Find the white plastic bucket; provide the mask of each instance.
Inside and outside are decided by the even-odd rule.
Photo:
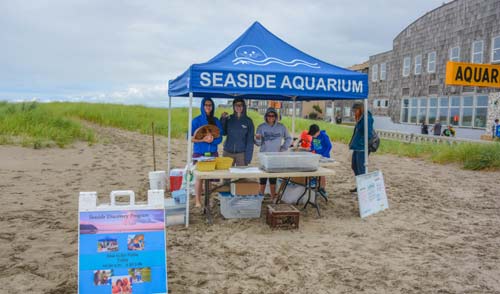
[[[166,186],[166,172],[164,171],[155,171],[153,172],[149,172],[150,191],[151,190],[165,190]]]

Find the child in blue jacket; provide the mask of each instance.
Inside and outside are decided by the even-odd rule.
[[[311,152],[321,155],[323,157],[330,158],[330,153],[332,148],[332,144],[329,137],[324,130],[320,130],[319,125],[313,124],[309,127],[309,131],[308,133],[312,138],[311,148]],[[324,188],[326,185],[326,179],[323,175],[320,179],[320,186],[319,191],[324,197],[328,196]]]
[[[327,158],[330,158],[330,152],[332,148],[332,145],[329,137],[324,130],[320,130],[319,126],[315,124],[313,124],[309,127],[309,131],[308,134],[313,137],[310,151],[314,153],[315,153]]]

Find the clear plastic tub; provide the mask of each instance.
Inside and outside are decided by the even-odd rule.
[[[263,152],[259,154],[260,168],[268,172],[305,172],[316,171],[319,167],[319,161],[321,157],[320,155],[308,152]]]
[[[181,204],[173,198],[168,198],[164,200],[165,214],[165,225],[168,226],[174,225],[185,224],[186,206],[186,204]]]
[[[221,214],[226,218],[259,218],[261,213],[261,208],[263,196],[259,195],[251,196],[236,196],[231,194],[227,192],[220,192],[219,195]]]

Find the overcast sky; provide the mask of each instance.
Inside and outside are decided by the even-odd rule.
[[[132,1],[114,0],[34,0],[30,1],[0,0],[0,100],[63,100],[106,101],[120,103],[139,103],[164,100],[167,96],[167,82],[182,73],[192,64],[206,61],[221,51],[246,30],[254,21],[258,21],[277,36],[303,51],[327,62],[345,67],[368,60],[368,56],[392,49],[393,38],[409,24],[427,12],[441,5],[444,0],[363,0],[301,1],[286,0],[280,1],[181,1],[163,0],[159,1],[143,0]]]

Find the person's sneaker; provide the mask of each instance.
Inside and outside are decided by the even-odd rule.
[[[352,193],[357,192],[357,187],[355,188],[348,190]]]

